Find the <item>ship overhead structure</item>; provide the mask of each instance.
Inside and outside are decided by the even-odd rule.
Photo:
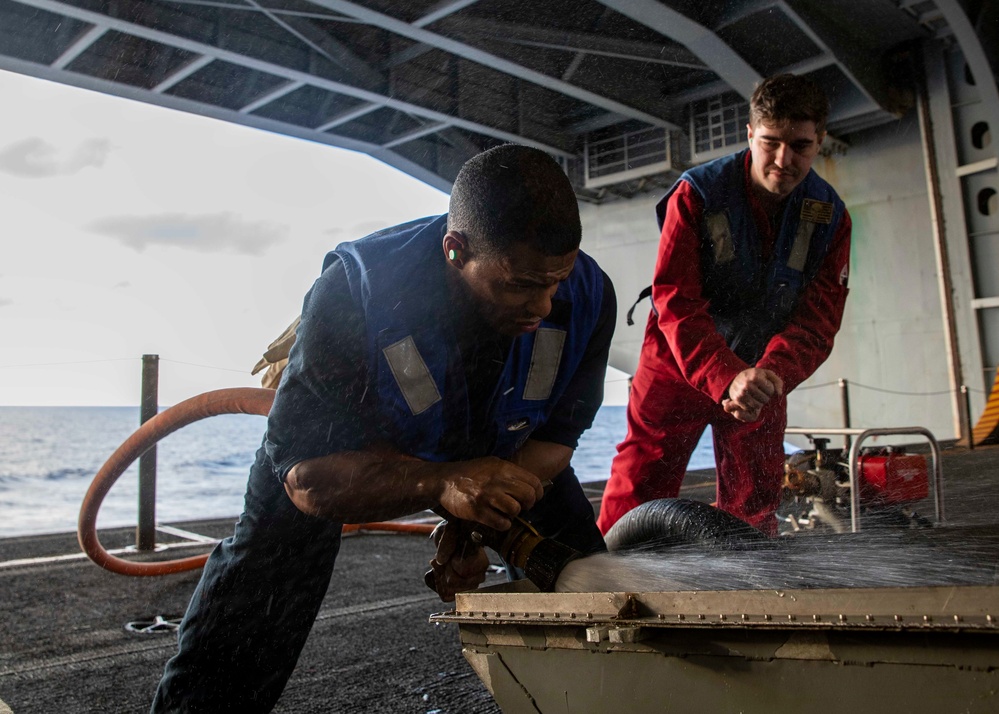
[[[580,197],[586,249],[597,258],[619,288],[622,317],[611,355],[612,366],[633,373],[642,337],[640,328],[625,329],[623,316],[634,294],[648,283],[658,240],[651,206],[685,168],[744,147],[748,98],[759,79],[782,71],[808,75],[831,97],[830,133],[816,169],[835,185],[854,217],[852,294],[834,355],[805,387],[850,379],[852,423],[884,428],[883,415],[898,413],[946,438],[965,435],[984,407],[999,359],[999,157],[992,124],[999,120],[995,73],[999,42],[999,10],[992,0],[575,0],[115,0],[0,0],[0,68],[131,99],[365,153],[446,192],[466,159],[498,143],[520,142],[544,149],[561,160]],[[838,392],[816,389],[791,401],[791,424],[840,424]]]

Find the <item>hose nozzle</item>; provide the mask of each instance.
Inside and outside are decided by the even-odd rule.
[[[468,538],[477,545],[488,547],[498,553],[505,562],[522,570],[527,578],[543,592],[550,592],[554,590],[557,579],[566,564],[582,555],[579,551],[541,535],[532,525],[520,518],[514,518],[509,530],[499,531],[476,523]],[[437,577],[433,568],[425,573],[424,580],[430,589],[437,591]]]
[[[559,575],[567,563],[581,556],[580,552],[563,544],[541,535],[528,522],[516,517],[510,529],[506,531],[497,531],[483,527],[476,527],[472,535],[473,540],[494,550],[509,564],[521,569],[527,578],[543,592],[552,592]]]

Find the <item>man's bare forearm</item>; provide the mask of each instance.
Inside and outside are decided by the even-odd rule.
[[[510,461],[490,457],[454,462],[429,462],[402,455],[377,451],[357,451],[338,453],[301,462],[289,470],[285,483],[285,489],[293,503],[304,513],[346,523],[359,523],[393,518],[440,506],[456,517],[477,522],[501,530],[509,529],[511,517],[532,506],[543,493],[540,478],[530,471]]]
[[[296,507],[308,514],[346,523],[361,523],[395,518],[431,508],[439,503],[446,464],[427,462],[401,456],[386,456],[368,452],[357,451],[339,453],[307,460],[295,465],[286,476],[285,488]]]

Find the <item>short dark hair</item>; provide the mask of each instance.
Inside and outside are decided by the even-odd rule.
[[[449,202],[448,229],[463,233],[471,249],[488,255],[506,253],[514,243],[526,243],[546,256],[561,256],[578,249],[581,238],[581,227],[578,205],[571,183],[559,164],[545,152],[528,146],[506,144],[488,150],[473,157],[464,164],[455,180]]]
[[[779,74],[763,80],[756,88],[750,100],[750,125],[754,127],[761,121],[771,124],[778,125],[793,121],[814,121],[818,133],[824,133],[829,113],[829,101],[822,89],[813,81],[803,76],[790,74]]]

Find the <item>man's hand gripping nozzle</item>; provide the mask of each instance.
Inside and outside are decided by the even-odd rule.
[[[580,552],[542,535],[527,521],[517,517],[508,531],[498,531],[479,524],[459,521],[441,521],[432,536],[438,544],[438,553],[431,562],[431,569],[425,575],[426,584],[438,593],[444,601],[452,601],[456,592],[473,588],[482,582],[489,561],[481,547],[485,546],[495,551],[508,564],[522,570],[527,578],[543,592],[553,591],[559,575],[567,563],[581,556]],[[474,562],[478,565],[484,557],[485,563],[478,578],[470,577],[470,565]],[[454,546],[444,540],[452,538],[452,532],[456,541]]]

